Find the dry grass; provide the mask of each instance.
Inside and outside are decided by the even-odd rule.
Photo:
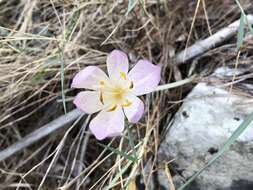
[[[105,69],[105,59],[108,52],[115,48],[119,48],[129,53],[129,57],[132,63],[141,57],[145,57],[162,66],[162,83],[167,83],[185,78],[194,74],[201,76],[201,80],[212,80],[208,77],[218,65],[233,65],[236,57],[235,38],[224,45],[212,50],[197,58],[190,64],[177,67],[173,66],[173,56],[187,46],[198,40],[206,37],[239,18],[240,11],[234,2],[230,1],[210,0],[200,0],[198,8],[196,2],[191,0],[166,1],[146,1],[145,10],[138,3],[128,16],[124,16],[127,10],[127,1],[71,0],[4,0],[0,2],[0,126],[0,146],[2,150],[25,135],[63,113],[63,104],[55,100],[61,99],[61,66],[64,65],[64,93],[67,98],[75,95],[76,91],[69,89],[70,82],[76,72],[88,65],[98,65]],[[0,189],[9,189],[18,188],[37,189],[40,185],[45,189],[53,189],[60,187],[72,189],[85,188],[101,189],[115,181],[115,189],[121,189],[128,180],[137,179],[142,176],[143,186],[150,183],[152,176],[160,166],[157,160],[157,151],[166,126],[186,95],[192,87],[192,84],[172,90],[156,93],[145,97],[146,105],[146,113],[144,119],[138,124],[131,128],[134,138],[135,151],[138,155],[138,161],[133,163],[120,154],[116,155],[98,145],[96,140],[87,133],[86,125],[90,118],[86,118],[67,133],[63,131],[44,140],[1,163]],[[114,139],[110,142],[112,146],[126,152],[134,152],[128,141],[127,132],[125,137]],[[244,67],[250,64],[251,58],[252,41],[250,39],[241,51],[242,57],[240,62]],[[250,11],[251,2],[246,0],[242,2],[245,10]],[[73,106],[71,101],[67,101],[67,110],[71,110]],[[145,165],[149,160],[151,167],[148,173]],[[108,144],[108,140],[102,143]],[[232,80],[228,77],[227,82]]]

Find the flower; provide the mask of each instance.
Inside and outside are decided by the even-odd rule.
[[[78,93],[74,100],[74,104],[83,111],[88,114],[99,112],[96,117],[92,119],[89,125],[91,131],[99,141],[106,138],[120,135],[124,129],[125,115],[130,123],[135,123],[139,121],[144,112],[144,104],[137,96],[149,93],[155,90],[159,83],[161,70],[160,66],[155,65],[147,60],[139,60],[135,66],[128,73],[129,67],[128,56],[123,52],[119,50],[113,50],[108,56],[106,62],[107,66],[108,76],[98,67],[94,66],[88,66],[75,75],[71,87],[88,89],[89,90]]]

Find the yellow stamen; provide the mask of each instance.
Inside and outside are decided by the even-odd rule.
[[[126,73],[122,72],[120,72],[120,76],[125,80],[126,80]]]
[[[117,106],[118,105],[114,105],[111,107],[106,111],[111,112],[115,110],[116,110]]]
[[[99,84],[103,86],[105,83],[102,79],[99,83]]]
[[[129,89],[133,89],[134,86],[133,81],[131,81],[129,87]]]
[[[104,105],[103,94],[104,93],[100,92],[99,97],[100,102]]]
[[[131,104],[133,103],[128,100],[125,101],[127,102],[122,105],[124,107],[130,107],[128,106],[133,105]]]

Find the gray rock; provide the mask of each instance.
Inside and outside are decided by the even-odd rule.
[[[149,190],[156,190],[154,183],[154,176],[152,175],[153,171],[152,160],[150,160],[152,159],[148,160],[144,167],[143,172],[140,172],[139,174],[139,178],[138,189],[143,189],[145,188]]]
[[[243,120],[247,114],[253,111],[253,102],[251,98],[240,95],[234,95],[223,89],[218,87],[210,86],[205,83],[199,83],[188,96],[180,109],[175,115],[175,119],[159,149],[159,161],[168,161],[172,159],[177,159],[170,165],[175,174],[174,182],[177,187],[184,181],[205,165],[237,128]],[[210,167],[205,170],[188,188],[193,190],[253,190],[253,125],[251,124],[230,149],[230,150]],[[161,178],[163,171],[159,171],[158,179],[160,180],[160,184],[166,189],[169,189],[168,184]]]

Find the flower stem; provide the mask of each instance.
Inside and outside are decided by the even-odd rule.
[[[184,85],[188,83],[190,83],[194,81],[194,77],[190,78],[188,78],[175,82],[167,84],[161,85],[158,86],[155,91],[158,91],[165,90],[178,87]]]

